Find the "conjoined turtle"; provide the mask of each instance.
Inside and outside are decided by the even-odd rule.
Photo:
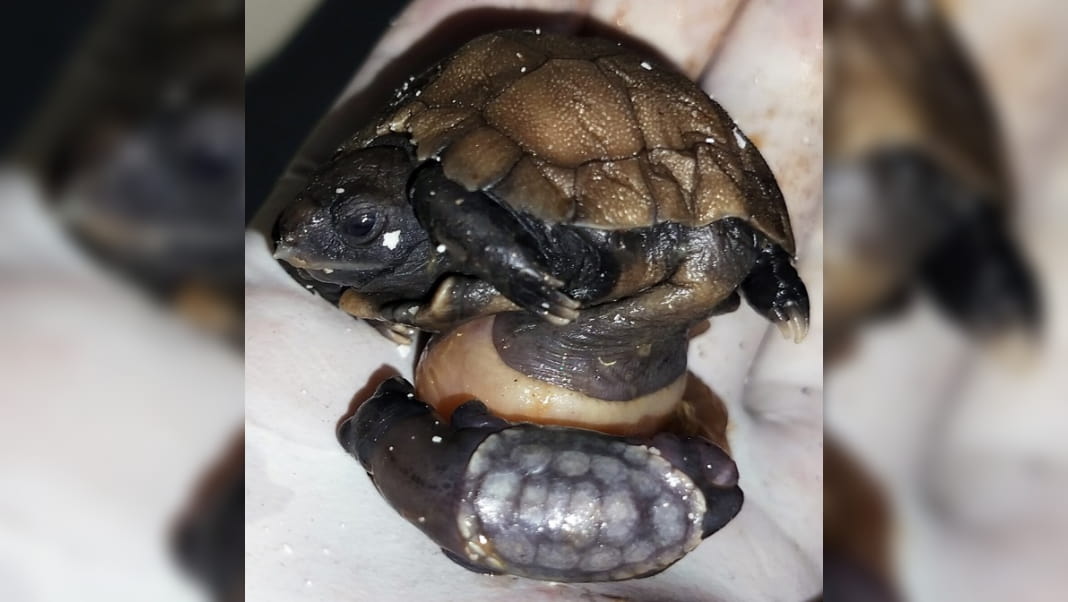
[[[401,380],[387,380],[342,428],[339,436],[393,506],[466,568],[560,581],[604,581],[646,576],[662,571],[732,519],[743,504],[736,466],[723,450],[699,436],[659,432],[680,401],[686,381],[687,333],[699,320],[736,309],[742,297],[796,340],[807,331],[809,306],[805,287],[793,266],[794,240],[782,194],[761,155],[722,108],[685,77],[609,41],[506,30],[477,38],[400,90],[386,111],[342,146],[277,220],[275,253],[303,280],[356,316],[377,320],[402,341],[415,329],[450,332],[425,354],[421,369],[437,355],[446,366],[458,356],[488,357],[454,373],[494,372],[489,391],[450,390],[444,407],[423,404],[427,371],[418,390]],[[540,384],[564,415],[508,414],[469,399],[527,394]],[[574,392],[574,407],[559,401]]]

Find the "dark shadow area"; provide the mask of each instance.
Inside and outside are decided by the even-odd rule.
[[[335,433],[337,433],[341,426],[350,418],[354,415],[362,403],[366,401],[373,395],[380,384],[390,378],[401,376],[399,372],[394,367],[384,364],[374,371],[366,384],[354,393],[346,411],[338,420],[335,425]]]
[[[67,62],[72,51],[86,35],[86,31],[103,4],[103,0],[59,0],[45,3],[31,2],[13,3],[5,7],[5,16],[0,37],[0,55],[3,59],[3,71],[9,84],[0,98],[0,152],[6,153],[14,139],[24,128],[30,116],[38,110],[41,99],[56,82],[56,75]]]

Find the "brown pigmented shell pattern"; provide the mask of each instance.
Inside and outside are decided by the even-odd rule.
[[[795,250],[786,206],[772,173],[755,147],[747,140],[724,110],[689,80],[669,68],[647,62],[609,41],[505,30],[480,37],[467,44],[424,79],[403,92],[391,111],[355,144],[365,143],[375,136],[398,132],[410,135],[420,159],[440,157],[446,176],[471,190],[483,189],[513,207],[547,221],[603,229],[639,228],[666,221],[697,227],[728,217],[740,217],[792,254]]]

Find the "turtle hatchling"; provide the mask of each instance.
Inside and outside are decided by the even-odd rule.
[[[478,37],[401,89],[383,113],[345,143],[313,175],[307,187],[281,215],[275,227],[276,257],[292,265],[298,277],[342,291],[341,308],[404,332],[404,325],[435,332],[476,315],[520,307],[558,325],[575,321],[583,307],[626,299],[617,312],[622,320],[681,328],[738,306],[739,294],[794,341],[805,337],[810,309],[806,289],[793,266],[795,243],[782,193],[759,151],[718,104],[681,74],[610,41],[511,29]]]

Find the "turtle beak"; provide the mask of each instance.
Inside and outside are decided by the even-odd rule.
[[[308,268],[308,263],[300,254],[296,247],[290,246],[280,242],[277,246],[273,255],[276,260],[284,261],[297,268]]]

